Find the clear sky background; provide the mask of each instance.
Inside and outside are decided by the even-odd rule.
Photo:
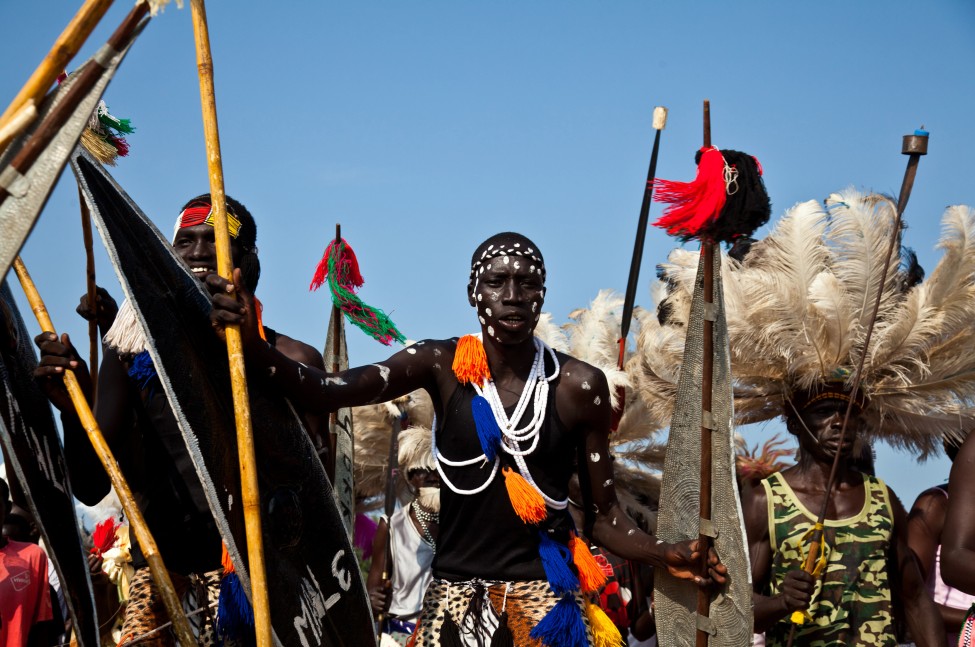
[[[932,1],[716,2],[447,0],[443,1],[210,2],[208,6],[227,191],[256,214],[263,271],[260,289],[268,325],[322,348],[329,308],[327,294],[306,291],[311,276],[337,221],[361,261],[364,300],[387,311],[410,339],[453,337],[477,329],[464,295],[470,255],[479,242],[497,231],[517,230],[536,240],[545,254],[549,287],[546,307],[560,323],[604,288],[624,290],[652,139],[651,112],[656,104],[671,110],[661,146],[658,177],[687,180],[694,175],[693,155],[701,142],[701,101],[711,99],[714,144],[755,154],[764,167],[775,218],[792,205],[851,185],[897,195],[905,167],[900,138],[923,124],[932,134],[905,217],[909,227],[905,239],[928,271],[940,256],[934,249],[944,206],[975,203],[975,4],[964,0]],[[138,130],[113,175],[166,233],[181,203],[208,188],[190,10],[171,7],[148,24],[104,97],[114,115],[131,118]],[[77,196],[71,172],[65,174],[22,253],[58,326],[85,346],[86,324],[72,312],[86,286]],[[0,0],[0,101],[9,102],[75,12],[80,0]],[[908,506],[923,488],[946,480],[949,463],[941,456],[919,465],[915,457],[878,446],[878,469]],[[660,231],[649,231],[637,305],[649,306],[653,268],[676,244]],[[114,5],[71,68],[92,54],[130,10],[131,0]],[[351,328],[348,341],[353,365],[383,359],[389,351]],[[98,281],[116,295],[122,294],[106,256],[99,250]],[[751,445],[782,429],[778,424],[743,431]]]

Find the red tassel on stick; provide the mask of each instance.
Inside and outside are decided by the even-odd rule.
[[[698,168],[697,175],[692,182],[681,182],[658,179],[654,180],[654,201],[671,204],[653,225],[666,229],[669,234],[684,238],[695,238],[704,229],[717,218],[724,206],[727,198],[727,187],[725,179],[725,161],[720,151],[716,147],[702,148],[702,155]]]
[[[342,238],[339,256],[336,260],[336,277],[338,284],[350,290],[361,287],[364,282],[363,277],[361,276],[357,259],[353,251],[346,241]],[[313,291],[319,289],[327,280],[330,256],[335,253],[336,243],[333,239],[326,249],[322,258],[316,269],[309,289]]]

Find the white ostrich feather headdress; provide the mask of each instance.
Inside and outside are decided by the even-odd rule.
[[[941,445],[942,436],[961,438],[975,423],[975,249],[975,210],[964,206],[949,207],[942,218],[941,259],[929,278],[921,283],[911,279],[912,255],[901,250],[892,257],[884,286],[879,285],[890,237],[894,235],[895,205],[888,197],[848,190],[829,196],[825,208],[814,201],[798,204],[787,212],[766,238],[754,244],[741,262],[722,255],[722,276],[729,336],[737,422],[743,424],[767,420],[785,414],[792,396],[841,379],[849,388],[860,357],[878,289],[881,294],[880,308],[860,384],[867,401],[863,413],[865,435],[925,454]],[[669,420],[683,353],[683,343],[698,254],[678,248],[661,268],[662,281],[654,288],[659,312],[641,313],[638,349],[628,369],[656,421]]]

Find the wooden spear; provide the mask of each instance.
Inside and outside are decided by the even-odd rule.
[[[196,647],[197,643],[158,549],[132,493],[100,429],[74,372],[69,369],[63,375],[64,382],[83,427],[117,494],[134,535],[148,563],[153,579],[174,626],[180,644]],[[57,334],[46,308],[20,256],[13,261],[13,267],[42,331]]]
[[[111,5],[113,0],[87,0],[55,42],[50,51],[0,117],[0,133],[28,103],[37,105],[49,90],[61,72],[76,54]],[[4,137],[0,139],[0,151],[10,142],[4,132]],[[32,116],[23,127],[34,121]]]
[[[841,453],[839,449],[843,445],[861,381],[864,364],[874,330],[890,262],[895,248],[899,245],[903,214],[912,190],[920,157],[927,154],[928,133],[921,128],[912,135],[903,136],[902,154],[909,156],[897,204],[894,225],[879,283],[876,297],[863,345],[837,443],[837,450],[833,459],[823,502],[812,534],[804,568],[807,573],[813,574],[823,544],[824,524],[833,491],[837,484],[838,470]],[[797,610],[791,616],[792,625],[787,643],[788,647],[792,646],[795,634],[796,627],[805,623],[805,613]]]
[[[42,122],[3,172],[12,176],[25,174],[45,149],[74,111],[80,101],[84,99],[100,77],[114,55],[125,48],[131,40],[137,27],[149,10],[148,2],[140,2],[130,12],[89,64],[84,66],[78,74],[77,78],[58,103]],[[8,190],[0,183],[0,204],[9,196]]]
[[[703,298],[705,313],[703,324],[702,393],[702,418],[710,416],[712,404],[713,360],[713,318],[707,315],[714,310],[713,273],[715,246],[714,240],[702,239],[701,252],[703,259]],[[712,434],[709,421],[702,420],[701,429],[700,472],[700,517],[702,521],[711,519],[712,478]],[[708,554],[712,544],[711,538],[702,527],[698,537],[701,548],[701,572],[708,572]],[[711,145],[710,100],[705,100],[703,107],[703,146],[708,149]],[[699,617],[708,618],[711,599],[710,590],[702,588],[698,590],[698,603],[697,612]],[[707,647],[710,634],[698,626],[696,633],[696,647]]]
[[[272,632],[264,560],[260,497],[242,342],[239,326],[226,326],[226,337],[234,403],[241,482],[241,491],[248,550],[248,568],[251,584],[251,600],[254,612],[257,647],[272,647]],[[218,273],[223,278],[232,281],[233,268],[227,222],[226,201],[217,118],[211,51],[205,5],[203,0],[191,0],[191,4],[207,155]]]
[[[89,369],[93,391],[93,395],[97,394],[98,366],[98,360],[100,341],[98,325],[98,309],[97,304],[95,264],[93,249],[93,239],[90,214],[85,198],[79,185],[79,195],[83,238],[86,255],[86,276],[88,305],[94,316],[88,323],[89,343],[90,347],[89,358]]]

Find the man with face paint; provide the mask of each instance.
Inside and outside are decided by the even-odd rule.
[[[441,482],[440,529],[431,582],[414,639],[419,647],[443,644],[531,644],[535,639],[551,647],[592,643],[592,611],[578,590],[588,591],[595,578],[577,547],[574,527],[566,510],[569,478],[578,469],[586,513],[585,535],[621,557],[646,562],[702,584],[723,583],[725,570],[712,552],[709,573],[698,573],[698,542],[666,544],[642,532],[621,510],[616,498],[608,439],[612,411],[606,377],[595,367],[552,350],[533,335],[545,299],[545,264],[536,244],[518,233],[501,233],[482,243],[473,254],[466,299],[476,310],[481,333],[457,339],[421,341],[379,363],[345,370],[338,381],[318,370],[298,365],[261,340],[257,333],[255,308],[238,274],[234,277],[243,302],[228,297],[228,283],[215,275],[206,280],[214,300],[213,320],[218,331],[228,322],[241,325],[248,365],[262,367],[271,382],[307,409],[322,413],[341,407],[388,401],[422,387],[432,398],[436,415],[432,447]]]
[[[221,541],[202,486],[146,347],[145,336],[132,307],[126,301],[119,310],[107,292],[99,288],[95,311],[83,296],[78,312],[87,319],[95,318],[104,336],[104,353],[93,410],[100,427],[133,490],[178,591],[191,609],[209,604],[206,598],[218,594],[221,575]],[[110,482],[88,440],[65,389],[62,377],[64,370],[71,367],[91,400],[87,368],[66,335],[41,334],[35,340],[42,353],[35,375],[53,403],[61,412],[67,461],[75,496],[87,505],[97,504],[110,490]],[[216,271],[216,254],[209,193],[188,201],[179,212],[174,230],[173,249],[201,282]],[[134,573],[122,633],[128,637],[139,636],[169,621],[137,543],[132,546]],[[226,197],[233,263],[250,291],[256,288],[261,273],[256,244],[256,222],[240,202]],[[323,369],[323,358],[313,347],[261,326],[268,343],[294,361]],[[196,631],[212,636],[215,613],[200,613],[189,618]],[[323,428],[320,417],[302,411],[303,420],[317,446],[323,445],[317,433]],[[165,633],[154,636],[152,644],[171,645],[174,637]]]
[[[859,472],[851,466],[859,448],[858,432],[863,401],[856,402],[846,434],[840,444],[840,429],[851,397],[841,382],[824,384],[810,391],[793,394],[786,419],[788,431],[797,437],[799,445],[796,464],[761,481],[761,486],[743,491],[743,510],[752,566],[755,632],[766,632],[767,646],[786,646],[792,626],[789,618],[795,610],[808,613],[805,623],[795,627],[795,645],[825,646],[854,645],[859,646],[896,645],[893,599],[900,599],[913,638],[918,646],[944,645],[944,632],[908,543],[907,513],[898,499],[882,480]],[[812,529],[828,493],[826,489],[835,454],[840,453],[836,484],[829,500],[825,525],[826,565],[817,578],[802,569]]]

